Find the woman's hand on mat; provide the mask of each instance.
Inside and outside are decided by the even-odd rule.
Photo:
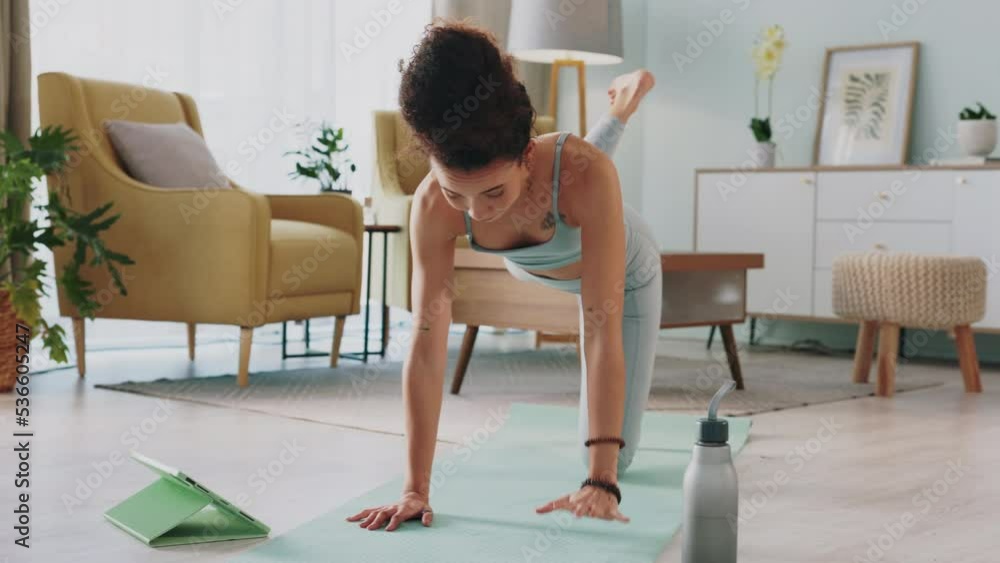
[[[397,503],[366,509],[346,519],[350,522],[360,521],[360,526],[369,530],[378,530],[387,523],[386,531],[394,531],[402,522],[419,518],[424,526],[431,526],[433,519],[433,513],[427,497],[421,494],[407,491]]]
[[[566,510],[573,513],[577,517],[590,517],[611,520],[615,520],[627,523],[631,520],[619,511],[618,503],[614,495],[600,488],[589,486],[570,494],[566,495],[537,508],[536,513],[543,514],[559,510]]]

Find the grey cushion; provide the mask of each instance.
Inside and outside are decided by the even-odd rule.
[[[166,188],[178,187],[189,188],[230,188],[229,181],[212,156],[203,138],[185,123],[155,124],[118,120],[106,120],[105,126],[112,143],[128,174],[139,181],[152,186]]]

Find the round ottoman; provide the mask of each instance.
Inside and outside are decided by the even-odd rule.
[[[854,368],[854,381],[867,383],[876,332],[879,336],[877,395],[890,396],[893,392],[900,328],[944,329],[953,330],[966,392],[982,392],[979,367],[970,325],[982,319],[986,309],[987,269],[982,259],[970,257],[871,252],[862,254],[846,254],[838,256],[833,263],[833,310],[838,316],[859,321],[860,325]]]

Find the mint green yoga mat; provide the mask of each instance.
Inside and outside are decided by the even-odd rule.
[[[622,512],[632,520],[629,524],[584,518],[577,519],[565,511],[537,516],[535,507],[576,489],[586,475],[577,436],[577,408],[514,404],[504,425],[487,424],[450,455],[440,455],[436,458],[431,501],[435,514],[433,526],[425,529],[418,521],[407,522],[394,532],[365,530],[343,519],[365,508],[398,500],[402,480],[391,481],[310,522],[238,556],[235,560],[244,563],[311,562],[368,563],[501,563],[538,561],[576,563],[653,563],[681,524],[681,483],[696,434],[696,416],[651,412],[644,414],[641,447],[629,469],[619,478],[623,495]],[[730,444],[735,453],[746,443],[750,426],[749,418],[730,419]]]

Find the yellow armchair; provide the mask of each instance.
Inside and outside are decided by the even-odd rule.
[[[73,209],[86,212],[110,200],[122,218],[104,234],[109,247],[128,255],[137,263],[122,270],[128,296],[116,295],[105,271],[90,267],[83,273],[98,291],[98,317],[187,323],[190,359],[194,359],[195,325],[203,323],[240,326],[238,385],[247,386],[253,328],[269,323],[325,316],[336,316],[330,366],[336,366],[346,316],[360,312],[361,266],[364,228],[360,203],[347,195],[329,194],[298,196],[256,194],[233,183],[233,188],[157,188],[128,177],[103,128],[106,119],[122,119],[150,123],[184,123],[203,135],[197,108],[191,96],[128,84],[75,77],[65,73],[43,73],[38,79],[41,125],[61,125],[75,131],[80,149],[63,176],[49,178],[50,185],[66,191]],[[79,375],[85,375],[84,322],[60,287],[58,299],[61,314],[73,318]],[[59,272],[67,261],[69,249],[56,249],[55,266]]]
[[[402,227],[402,231],[388,240],[387,304],[412,311],[410,284],[412,276],[412,266],[408,226],[413,194],[429,171],[428,161],[417,151],[408,149],[413,138],[412,132],[398,111],[380,110],[374,112],[376,165],[372,185],[372,194],[379,223],[394,224]],[[555,122],[551,116],[537,116],[535,123],[536,135],[555,131]],[[456,243],[456,247],[469,247],[467,237],[460,237]],[[380,288],[373,286],[373,292],[380,295]],[[378,273],[372,279],[381,279]]]

